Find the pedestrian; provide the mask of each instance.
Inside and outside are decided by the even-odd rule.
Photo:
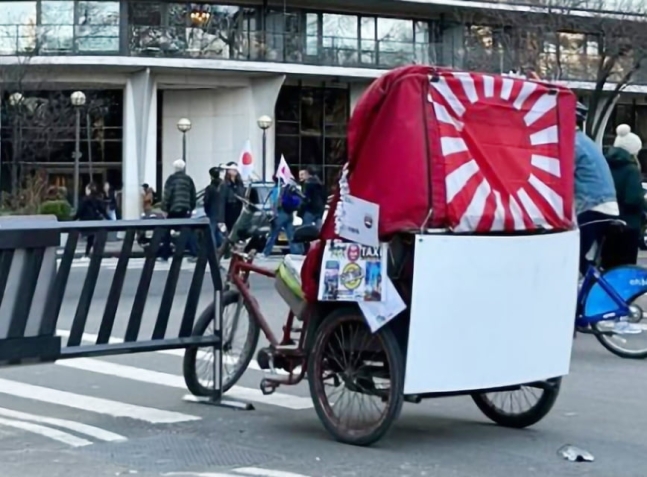
[[[104,203],[104,207],[110,220],[117,220],[116,210],[117,208],[117,202],[115,192],[112,188],[110,183],[106,181],[103,188],[104,192],[103,199]]]
[[[89,183],[85,189],[85,194],[81,199],[78,210],[75,213],[73,220],[86,221],[109,219],[104,203],[98,193],[95,184]],[[86,242],[85,253],[81,260],[88,260],[95,241],[95,233],[88,233],[86,236]]]
[[[274,245],[281,231],[284,230],[286,234],[291,255],[292,254],[298,254],[301,252],[298,246],[293,243],[294,234],[293,215],[298,210],[301,201],[300,195],[293,184],[282,184],[278,178],[274,177],[275,186],[273,188],[268,199],[270,202],[272,210],[271,231],[262,254],[267,258],[271,255]]]
[[[153,189],[145,182],[142,186],[142,207],[145,217],[148,217],[152,212],[154,202],[154,198],[155,194]]]
[[[639,136],[631,132],[630,125],[622,124],[616,128],[616,137],[612,147],[607,153],[606,158],[611,169],[617,195],[617,200],[619,207],[620,219],[627,223],[627,227],[620,229],[614,229],[607,234],[603,249],[602,260],[602,268],[607,269],[621,265],[636,264],[641,236],[644,214],[647,210],[642,185],[640,168],[637,156],[642,147],[642,142]]]
[[[196,188],[193,180],[185,171],[186,165],[183,160],[179,159],[173,163],[174,173],[170,175],[166,181],[164,186],[162,208],[166,213],[166,217],[170,219],[180,219],[191,218],[194,209],[196,205]],[[164,236],[160,247],[159,256],[160,260],[167,261],[172,254],[171,239],[171,231],[169,230]],[[187,248],[193,262],[197,256],[197,246],[195,235],[191,232],[188,237],[187,242]]]
[[[204,199],[204,210],[206,215],[209,219],[214,244],[218,248],[222,245],[223,239],[220,228],[224,223],[224,205],[221,196],[220,188],[222,183],[220,176],[220,169],[217,167],[212,167],[209,171],[211,181],[205,190]]]
[[[224,212],[224,222],[228,232],[231,232],[242,210],[243,203],[238,197],[245,198],[245,186],[238,170],[236,162],[228,162],[225,168],[225,177],[223,182],[220,187],[220,198]]]
[[[299,171],[299,178],[302,184],[303,190],[303,201],[298,213],[302,219],[303,225],[315,225],[320,228],[325,208],[325,191],[323,183],[316,174],[314,168],[310,166]]]
[[[609,166],[599,146],[581,130],[589,109],[581,103],[577,103],[576,116],[577,120],[575,142],[575,176],[574,180],[577,221],[580,227],[580,272],[583,276],[587,272],[589,265],[588,255],[594,244],[599,244],[608,228],[608,224],[600,221],[607,221],[619,215],[619,209],[616,197],[616,190]]]

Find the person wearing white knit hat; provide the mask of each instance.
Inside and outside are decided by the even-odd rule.
[[[173,167],[175,171],[184,171],[186,167],[186,163],[181,159],[177,159],[177,160],[173,162]]]
[[[647,210],[645,202],[640,169],[637,157],[638,152],[642,149],[642,141],[639,136],[631,132],[631,127],[625,123],[616,127],[616,136],[613,145],[606,154],[606,158],[610,167],[616,190],[621,219],[628,224],[624,230],[615,230],[610,232],[606,239],[602,255],[602,266],[606,269],[616,266],[636,263],[637,259],[643,220],[643,214]]]
[[[632,156],[636,157],[643,146],[642,141],[639,136],[631,132],[631,127],[626,124],[622,124],[616,127],[616,137],[612,147],[624,149]]]
[[[172,163],[175,172],[168,177],[164,185],[163,193],[162,208],[166,213],[167,218],[172,219],[177,219],[192,218],[192,213],[196,206],[197,196],[195,184],[192,178],[185,172],[186,164],[182,159],[178,159]],[[173,252],[171,236],[170,231],[167,231],[162,239],[159,250],[159,259],[162,261],[168,261]],[[192,261],[196,259],[197,255],[197,242],[194,234],[190,231],[186,246]]]

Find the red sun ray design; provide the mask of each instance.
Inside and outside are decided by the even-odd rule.
[[[429,100],[433,105],[439,137],[439,147],[443,162],[445,199],[446,222],[456,231],[481,231],[530,230],[538,228],[569,228],[572,214],[566,209],[572,202],[572,193],[562,171],[572,170],[572,158],[565,157],[561,141],[572,144],[572,139],[560,124],[559,104],[568,93],[542,83],[516,78],[468,73],[442,72],[439,77],[430,82]]]

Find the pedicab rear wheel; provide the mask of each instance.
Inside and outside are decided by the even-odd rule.
[[[396,337],[388,326],[372,334],[358,308],[346,307],[331,312],[319,325],[308,360],[307,372],[311,396],[318,416],[327,431],[339,442],[360,446],[368,446],[382,438],[400,414],[403,405],[404,369],[404,359]],[[346,417],[341,416],[342,409],[364,397],[374,400],[365,411],[378,410],[374,418],[363,422],[358,419],[366,415]],[[333,395],[329,397],[326,390],[331,389]],[[353,396],[347,396],[344,391],[348,391]],[[385,407],[379,412],[380,404]]]
[[[543,388],[528,386],[520,386],[519,390],[484,393],[473,393],[471,397],[481,412],[492,421],[504,427],[517,428],[524,428],[534,425],[546,416],[555,403],[561,387],[561,378],[553,378],[546,381],[547,386]],[[513,410],[505,411],[502,406],[508,402]],[[524,405],[528,405],[525,410]]]

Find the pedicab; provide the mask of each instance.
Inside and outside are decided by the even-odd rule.
[[[537,423],[550,411],[559,393],[562,377],[569,373],[577,290],[579,236],[573,216],[573,167],[576,100],[570,89],[521,78],[451,71],[427,66],[410,66],[393,70],[374,82],[356,105],[348,130],[349,160],[321,231],[304,226],[294,240],[311,244],[305,260],[289,255],[276,271],[254,265],[254,253],[234,252],[227,275],[230,288],[223,298],[224,309],[234,313],[223,329],[227,363],[237,365],[224,371],[223,389],[228,389],[240,378],[253,357],[261,329],[271,344],[257,353],[259,368],[274,371],[261,381],[262,393],[269,394],[282,385],[294,385],[307,377],[314,407],[326,430],[340,442],[367,446],[382,438],[398,417],[405,402],[417,403],[427,398],[469,395],[488,418],[501,425],[520,429]],[[271,277],[290,310],[282,336],[275,336],[261,311],[248,279],[251,272]],[[209,390],[198,382],[196,350],[189,350],[184,364],[188,387],[195,394],[207,395]],[[214,312],[209,309],[197,324],[196,333],[202,334]],[[233,351],[234,335],[244,338],[240,351]],[[352,203],[364,203],[361,215]],[[352,231],[362,240],[348,240]]]

